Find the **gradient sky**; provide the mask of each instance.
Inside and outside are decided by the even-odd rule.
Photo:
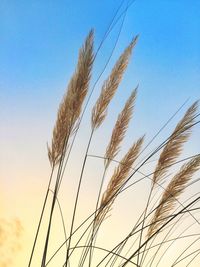
[[[56,0],[0,0],[0,122],[0,205],[2,216],[7,218],[16,217],[21,218],[25,231],[23,243],[27,244],[26,250],[18,258],[15,266],[26,266],[33,232],[30,226],[33,217],[37,220],[50,170],[46,150],[46,142],[50,141],[52,129],[55,121],[57,108],[76,63],[78,50],[91,27],[95,29],[95,48],[99,45],[107,28],[121,1],[117,0],[101,1],[82,0],[76,1]],[[154,146],[164,139],[188,106],[194,101],[200,97],[200,1],[172,0],[136,0],[127,12],[119,40],[109,65],[97,86],[91,102],[90,108],[99,92],[101,83],[124,48],[136,34],[140,35],[133,57],[124,79],[110,107],[110,113],[103,129],[98,131],[96,138],[101,141],[92,144],[91,152],[100,155],[104,152],[106,141],[110,134],[111,129],[118,113],[133,88],[139,83],[139,91],[134,119],[129,131],[125,144],[128,145],[140,135],[146,132],[148,141],[176,110],[189,98],[187,104],[155,142]],[[94,84],[113,48],[122,20],[121,18],[107,39],[97,57],[94,67],[92,82]],[[92,174],[100,164],[95,162],[88,173],[88,191],[83,191],[83,207],[88,204],[95,195],[95,183]],[[79,145],[83,150],[90,131],[90,111],[88,110],[83,125],[80,140],[76,146],[74,154],[78,151]],[[187,147],[186,156],[199,152],[200,143],[199,138],[200,130],[197,126],[192,140]],[[69,186],[68,198],[73,197],[73,189],[75,190],[75,182],[64,182],[64,186]],[[76,170],[71,170],[72,176],[78,174]],[[77,162],[73,158],[71,163],[74,167]],[[66,214],[71,211],[68,205]],[[61,198],[65,203],[65,199],[62,194]],[[141,191],[146,189],[137,188]]]

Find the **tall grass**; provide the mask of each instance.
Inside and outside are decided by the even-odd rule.
[[[198,101],[194,102],[187,110],[170,135],[165,138],[151,153],[144,157],[141,156],[162,130],[174,117],[175,113],[160,131],[145,145],[145,135],[141,132],[141,137],[130,146],[120,161],[116,158],[121,148],[135,108],[135,104],[138,91],[138,87],[132,91],[116,121],[103,156],[89,154],[91,144],[97,142],[95,134],[103,124],[109,111],[109,107],[115,94],[119,87],[132,55],[134,49],[138,40],[138,36],[134,37],[130,43],[124,50],[113,67],[110,74],[102,84],[100,93],[91,111],[91,128],[87,146],[84,154],[76,191],[74,203],[66,203],[73,206],[72,218],[64,218],[60,204],[59,209],[62,216],[63,225],[65,232],[64,241],[52,255],[49,254],[51,232],[54,222],[54,214],[58,200],[63,178],[68,178],[68,162],[74,147],[74,142],[77,137],[82,125],[82,119],[94,88],[90,84],[96,56],[102,44],[98,48],[95,54],[94,49],[94,33],[92,29],[87,36],[79,52],[77,65],[68,85],[58,110],[57,117],[53,131],[51,145],[48,146],[48,155],[51,168],[51,173],[34,241],[28,266],[32,266],[33,257],[37,256],[35,250],[38,244],[38,238],[45,213],[47,224],[43,225],[46,229],[41,260],[41,267],[50,266],[52,262],[59,254],[62,248],[66,246],[62,266],[75,266],[74,256],[79,256],[76,266],[164,266],[162,261],[172,245],[175,249],[180,240],[188,240],[170,266],[190,266],[200,254],[200,250],[194,247],[200,239],[198,234],[194,233],[186,234],[187,230],[195,224],[199,224],[197,217],[200,197],[198,193],[190,196],[183,203],[180,198],[189,187],[199,181],[191,179],[200,169],[200,154],[186,158],[180,159],[185,144],[189,139],[193,129],[199,122]],[[151,186],[145,198],[146,202],[143,210],[123,239],[118,242],[112,248],[107,247],[106,240],[104,247],[98,245],[98,239],[101,234],[101,230],[105,220],[109,223],[109,217],[119,196],[124,195],[128,189],[134,194],[133,186],[145,179],[151,180]],[[94,201],[94,209],[79,225],[75,227],[80,194],[85,176],[85,171],[89,156],[104,161],[103,173],[99,183],[98,193]],[[157,161],[154,167],[146,174],[143,168],[156,156]],[[136,203],[126,203],[133,214]],[[48,198],[51,202],[50,210],[44,213]],[[187,217],[193,218],[194,222],[188,226]],[[67,232],[65,228],[66,219],[70,226]],[[178,225],[181,225],[182,232],[176,231]],[[49,192],[53,193],[53,197],[49,199]],[[104,39],[104,41],[111,28],[110,26]],[[112,163],[117,164],[113,171]],[[138,173],[143,177],[138,179]],[[177,171],[173,172],[175,166]],[[120,232],[119,228],[116,235]],[[75,233],[78,237],[74,238]]]

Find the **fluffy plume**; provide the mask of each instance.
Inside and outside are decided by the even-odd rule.
[[[170,137],[162,152],[160,156],[154,173],[153,180],[153,186],[158,182],[162,181],[171,165],[174,163],[181,153],[182,151],[183,145],[188,139],[191,133],[191,130],[195,120],[196,113],[198,106],[198,102],[195,102],[186,112],[184,116],[178,124]]]
[[[200,156],[197,156],[181,167],[180,171],[175,175],[167,187],[164,193],[163,194],[157,209],[151,222],[151,226],[149,228],[148,233],[148,237],[149,237],[162,225],[165,220],[165,218],[171,214],[174,207],[176,203],[176,199],[181,195],[195,172],[200,169]]]
[[[78,61],[76,69],[68,85],[67,90],[59,107],[57,116],[57,120],[53,131],[53,135],[51,148],[48,148],[48,152],[50,163],[55,166],[59,161],[61,156],[62,155],[66,140],[70,135],[73,131],[76,123],[80,115],[83,103],[86,95],[88,91],[92,68],[93,62],[93,31],[91,31],[87,37],[85,42],[82,48],[80,49]]]
[[[21,223],[18,219],[8,220],[0,218],[0,267],[7,267],[14,266],[13,260],[15,256],[15,254],[19,251],[21,247],[20,244],[20,240],[23,230]]]
[[[136,43],[138,38],[138,36],[136,36],[130,44],[125,50],[116,63],[114,67],[111,72],[110,76],[108,78],[104,83],[99,97],[92,111],[92,129],[96,129],[97,128],[101,125],[105,118],[107,113],[107,109],[109,104],[115,93],[122,79],[124,73],[128,65],[128,64],[132,50]]]
[[[111,178],[106,190],[103,195],[101,200],[99,212],[97,216],[96,222],[96,226],[102,222],[109,211],[116,197],[116,194],[123,184],[125,183],[130,171],[133,164],[137,158],[144,140],[144,137],[140,137],[137,142],[135,142],[125,155],[118,166],[115,170],[114,173]]]
[[[110,162],[110,159],[114,159],[117,154],[118,154],[120,147],[120,145],[124,137],[130,121],[132,114],[135,101],[137,92],[137,87],[132,93],[128,99],[123,109],[119,115],[117,119],[116,123],[112,132],[112,135],[109,143],[106,150],[105,159],[105,165],[108,166]]]

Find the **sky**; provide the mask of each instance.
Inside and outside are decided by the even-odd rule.
[[[56,117],[57,108],[76,64],[78,51],[90,29],[95,28],[95,49],[97,49],[112,19],[121,3],[119,0],[100,1],[82,0],[77,1],[63,0],[56,1],[50,0],[26,0],[0,0],[0,106],[0,214],[1,220],[6,220],[10,223],[20,219],[23,228],[21,253],[17,251],[15,266],[27,266],[28,259],[36,225],[47,184],[50,170],[47,154],[46,144],[51,141],[52,131]],[[139,84],[139,89],[134,116],[127,135],[122,152],[137,138],[145,133],[147,142],[178,109],[187,99],[187,103],[153,143],[150,150],[166,138],[189,105],[200,97],[200,37],[199,33],[200,21],[200,1],[172,0],[136,0],[129,8],[125,17],[121,17],[105,41],[95,61],[91,85],[92,86],[101,72],[111,53],[116,41],[121,27],[120,35],[108,66],[98,82],[84,118],[70,162],[69,174],[74,178],[64,180],[60,197],[65,209],[65,216],[71,215],[70,199],[73,199],[78,175],[77,156],[81,164],[81,157],[86,145],[90,131],[90,116],[91,108],[100,91],[102,82],[108,75],[113,65],[123,50],[135,35],[139,33],[139,39],[129,66],[119,89],[110,106],[108,115],[104,125],[96,134],[90,150],[91,154],[103,155],[109,137],[118,113],[133,89]],[[85,173],[86,180],[83,185],[79,215],[81,220],[92,206],[92,201],[95,197],[97,190],[95,177],[101,174],[102,162],[90,158]],[[184,152],[185,157],[199,152],[200,143],[199,139],[200,129],[197,125],[191,139]],[[131,217],[122,204],[133,201],[131,193],[127,193],[124,203],[119,202],[119,211],[127,215],[126,228],[130,226],[131,219],[139,214],[139,208],[146,202],[143,198]],[[144,183],[135,190],[137,198],[147,192],[148,188]],[[111,225],[104,229],[106,234],[110,233]],[[118,14],[122,12],[126,6],[125,0]],[[119,219],[116,228],[123,224],[123,220]],[[52,235],[56,239],[56,229]],[[111,239],[115,240],[114,230]],[[109,245],[113,244],[106,239]],[[8,267],[13,266],[12,261]],[[36,260],[34,267],[38,264]],[[199,183],[196,189],[200,188]]]

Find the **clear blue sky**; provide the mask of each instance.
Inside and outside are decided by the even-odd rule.
[[[63,0],[32,0],[28,1],[22,0],[2,0],[0,4],[0,28],[1,44],[0,48],[1,96],[11,98],[16,97],[15,101],[26,100],[23,98],[42,96],[47,93],[54,94],[58,89],[56,85],[63,85],[74,66],[78,48],[90,28],[94,27],[96,31],[96,46],[98,45],[110,21],[121,1],[117,0],[101,1],[81,0],[77,1]],[[200,62],[200,1],[196,0],[189,1],[183,0],[136,0],[128,12],[119,43],[118,48],[122,49],[135,33],[140,33],[140,40],[136,52],[136,60],[134,67],[136,78],[145,89],[154,94],[163,91],[165,86],[172,93],[172,88],[181,96],[198,94],[200,82],[199,78]],[[99,64],[103,64],[114,42],[114,32],[102,51],[104,57],[98,59]],[[120,27],[119,23],[115,30],[115,34]],[[151,88],[152,82],[154,88]]]
[[[122,0],[103,0],[99,1],[83,0],[76,1],[64,0],[27,0],[0,0],[0,70],[1,76],[0,83],[1,121],[3,121],[4,132],[6,136],[11,132],[16,132],[18,124],[21,128],[35,129],[34,123],[39,124],[50,132],[55,119],[55,112],[66,87],[67,82],[75,66],[78,50],[86,35],[91,27],[95,28],[95,44],[97,48],[111,20]],[[148,122],[154,123],[155,119],[161,124],[189,97],[194,100],[200,97],[200,90],[200,0],[191,1],[181,0],[136,0],[127,13],[120,38],[108,69],[109,70],[120,53],[135,34],[140,34],[140,38],[117,100],[123,104],[131,89],[138,83],[140,84],[138,103],[143,122],[147,127],[141,130],[148,131]],[[103,46],[95,65],[93,79],[94,80],[102,69],[111,51],[120,27],[121,19]],[[127,5],[125,0],[121,10]],[[103,78],[108,74],[107,70]]]

